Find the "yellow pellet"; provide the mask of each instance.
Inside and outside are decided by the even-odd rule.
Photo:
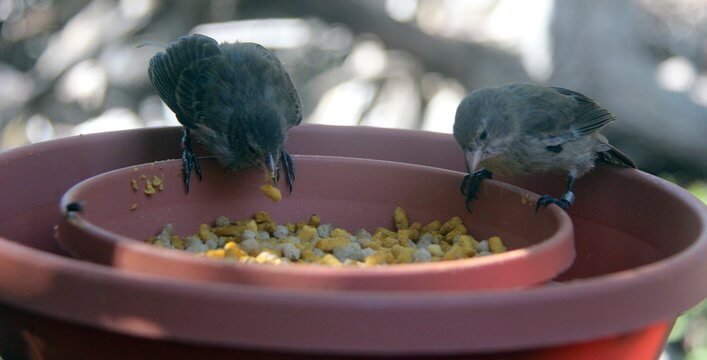
[[[444,260],[453,260],[466,258],[465,251],[460,246],[456,245],[454,245],[447,251],[443,257]]]
[[[432,244],[427,247],[427,249],[434,258],[434,256],[441,257],[445,255],[445,253],[440,246],[441,245],[436,244]]]
[[[261,224],[258,224],[259,231],[260,230],[265,231],[271,234],[275,231],[277,227],[277,223],[271,220]]]
[[[420,222],[416,222],[412,224],[411,224],[409,228],[410,232],[410,239],[414,241],[418,240],[421,233],[422,226]]]
[[[382,227],[378,227],[375,232],[376,233],[380,233],[385,236],[391,237],[395,237],[397,235],[396,232],[393,231],[389,229]]]
[[[215,249],[213,250],[209,250],[206,252],[206,256],[212,258],[224,258],[225,252],[225,250],[223,249]]]
[[[488,239],[489,247],[492,253],[501,253],[507,251],[507,250],[500,237],[496,236],[493,236]]]
[[[342,264],[336,257],[330,254],[326,254],[317,262],[324,265],[335,266],[341,266]]]
[[[199,226],[199,230],[198,235],[200,239],[204,241],[210,239],[213,234],[209,225],[207,224],[202,224]]]
[[[254,221],[256,220],[250,220],[245,224],[245,228],[248,230],[255,231],[253,232],[258,232],[258,227],[256,222]]]
[[[302,241],[308,242],[312,240],[315,236],[317,233],[317,229],[311,226],[307,225],[298,231],[297,235],[300,239]]]
[[[321,219],[320,215],[316,214],[312,214],[314,215],[311,215],[308,221],[308,225],[309,225],[316,228],[317,227],[321,224]]]
[[[138,185],[137,180],[133,179],[130,181],[130,185],[133,191],[137,191],[138,189]]]
[[[253,220],[254,220],[259,224],[267,222],[272,220],[271,216],[270,215],[267,211],[257,211],[253,216]]]
[[[385,258],[386,259],[387,254],[384,252],[379,251],[375,253],[366,257],[364,260],[365,265],[371,266],[376,265],[381,265],[386,264]]]
[[[332,230],[330,234],[331,237],[345,237],[350,235],[351,234],[347,231],[343,229],[339,228],[336,228]]]
[[[184,247],[184,242],[182,238],[176,235],[174,235],[170,237],[170,239],[171,245],[175,247],[175,249],[182,250],[184,250],[185,246]]]
[[[386,237],[382,239],[381,245],[388,248],[392,248],[394,246],[399,245],[400,242],[399,241],[397,237],[397,236],[393,237]]]
[[[442,225],[440,220],[435,220],[422,227],[421,231],[422,233],[435,232],[439,231]]]
[[[458,242],[460,246],[468,248],[475,248],[478,244],[478,242],[470,235],[461,235],[457,238],[457,242]]]
[[[225,257],[229,257],[238,259],[242,257],[249,255],[239,247],[235,242],[232,241],[225,243],[224,248],[225,253],[224,255]]]
[[[409,263],[413,262],[413,255],[416,250],[415,248],[411,248],[399,245],[396,245],[391,248],[391,252],[395,258],[395,263],[401,264],[404,263]]]
[[[294,233],[297,229],[296,230],[296,225],[293,223],[286,223],[285,226],[288,230],[290,233]]]
[[[264,194],[273,201],[276,202],[280,201],[283,198],[279,189],[270,184],[265,184],[260,187],[260,189],[263,193]]]
[[[409,229],[405,229],[403,230],[398,230],[397,234],[397,238],[399,242],[399,244],[403,246],[407,246],[410,239],[411,238]]]
[[[219,227],[213,228],[212,231],[216,234],[220,236],[233,237],[240,239],[242,236],[244,229],[245,231],[245,226],[241,225],[227,225],[229,226]]]
[[[457,225],[462,224],[462,219],[457,216],[450,218],[447,222],[446,222],[439,228],[439,232],[444,235],[451,231],[457,227]]]
[[[306,250],[302,250],[301,257],[301,262],[311,263],[313,262],[317,262],[320,258],[314,253],[312,249],[304,249]]]
[[[145,182],[145,187],[143,192],[147,195],[151,195],[155,194],[156,190],[153,186],[151,182]]]
[[[333,251],[334,249],[348,245],[350,242],[348,238],[344,237],[334,237],[321,239],[317,242],[316,248],[325,251]]]
[[[163,174],[162,177],[159,177],[155,175],[154,174],[151,180],[151,184],[155,187],[159,189],[163,184]]]
[[[394,211],[394,219],[396,226],[397,229],[400,230],[408,229],[409,227],[409,223],[407,215],[404,209],[400,207],[396,207]]]

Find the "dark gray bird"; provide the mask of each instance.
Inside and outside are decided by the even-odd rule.
[[[537,201],[536,210],[553,202],[566,210],[574,201],[573,187],[575,180],[592,169],[597,161],[635,168],[634,162],[624,154],[609,144],[606,138],[597,131],[615,119],[611,113],[586,96],[570,90],[556,87],[547,87],[531,84],[512,83],[493,88],[484,88],[473,91],[461,102],[456,113],[453,135],[465,153],[468,174],[463,179],[461,189],[465,196],[468,211],[482,180],[494,173],[505,175],[517,175],[548,172],[560,170],[567,174],[567,189],[560,199],[545,194]]]
[[[151,59],[148,71],[149,77],[157,93],[173,112],[184,127],[182,142],[183,175],[186,189],[188,193],[192,168],[201,180],[200,164],[191,147],[192,135],[206,147],[225,168],[236,170],[256,166],[263,167],[275,185],[279,181],[281,161],[285,171],[287,182],[291,191],[295,176],[294,162],[284,148],[287,132],[291,127],[300,124],[302,117],[300,100],[292,80],[275,55],[260,45],[253,43],[218,43],[212,38],[197,33],[179,39],[168,46],[165,52],[158,53]]]

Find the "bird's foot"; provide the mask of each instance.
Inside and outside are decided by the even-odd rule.
[[[471,212],[471,202],[478,197],[477,196],[482,180],[492,178],[492,173],[485,169],[481,169],[471,174],[465,174],[460,187],[461,192],[465,195],[465,203],[467,211]]]
[[[187,129],[185,128],[184,136],[182,140],[182,150],[183,172],[183,180],[185,185],[185,189],[187,193],[189,192],[190,182],[190,177],[193,169],[196,174],[198,179],[201,181],[202,178],[200,164],[199,160],[191,148],[189,133]]]
[[[283,166],[285,171],[286,179],[289,188],[289,192],[292,192],[293,185],[295,178],[295,167],[294,162],[290,155],[286,151],[282,151],[281,157]],[[278,165],[277,175],[279,181],[280,168]]]
[[[555,204],[562,208],[562,209],[566,210],[570,208],[574,201],[574,195],[572,191],[568,191],[560,199],[552,197],[549,195],[544,195],[539,198],[536,205],[535,212],[537,213],[540,207],[545,207],[551,204]]]

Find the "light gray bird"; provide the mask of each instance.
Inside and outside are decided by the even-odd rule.
[[[606,138],[597,131],[615,119],[611,113],[589,98],[579,93],[562,88],[519,83],[510,83],[498,87],[478,89],[470,93],[459,105],[455,116],[454,135],[465,154],[468,174],[463,179],[461,189],[466,198],[467,209],[471,211],[470,203],[474,199],[480,183],[485,178],[490,178],[492,174],[515,175],[542,173],[560,170],[567,174],[567,191],[559,199],[544,194],[537,202],[536,211],[541,207],[553,203],[567,210],[574,202],[573,187],[575,180],[592,169],[597,161],[635,168],[634,162],[627,156],[609,144]]]
[[[222,166],[234,170],[257,166],[263,168],[275,185],[279,180],[281,160],[285,170],[287,182],[291,191],[295,176],[294,163],[284,148],[287,132],[291,127],[300,124],[302,117],[300,100],[292,80],[275,55],[260,45],[253,43],[218,43],[212,38],[197,33],[179,39],[168,46],[165,52],[158,53],[150,61],[148,75],[157,93],[173,112],[184,127],[182,142],[183,175],[187,193],[192,168],[201,180],[200,163],[190,147],[192,134],[214,155]]]

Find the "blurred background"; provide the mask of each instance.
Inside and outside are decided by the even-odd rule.
[[[451,133],[456,107],[465,95],[473,89],[510,82],[534,82],[569,88],[595,99],[617,115],[618,120],[603,131],[613,143],[630,155],[642,170],[668,178],[707,200],[707,0],[562,1],[544,0],[297,0],[212,0],[208,1],[128,0],[0,0],[0,150],[65,136],[131,128],[179,125],[152,89],[146,71],[150,57],[180,36],[196,32],[224,41],[255,41],[275,51],[290,73],[300,92],[306,123],[406,128]],[[662,358],[666,359],[707,359],[707,307],[701,306],[679,318]]]

